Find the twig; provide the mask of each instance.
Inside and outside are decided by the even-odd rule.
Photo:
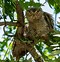
[[[5,25],[5,24],[8,25],[13,26],[17,26],[17,23],[15,22],[0,22],[0,26]]]

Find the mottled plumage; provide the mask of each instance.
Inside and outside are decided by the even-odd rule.
[[[53,20],[50,14],[42,11],[41,9],[35,8],[31,8],[27,10],[26,13],[27,20],[29,21],[28,34],[26,34],[33,38],[38,38],[43,37],[47,35],[49,34],[47,33],[51,33],[49,32],[53,31],[53,26],[52,22],[53,24],[52,20]]]

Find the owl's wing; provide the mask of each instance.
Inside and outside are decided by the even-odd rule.
[[[54,26],[53,21],[51,14],[45,12],[43,13],[44,17],[44,18],[46,22],[47,23],[50,30],[51,31],[53,31],[53,24]]]

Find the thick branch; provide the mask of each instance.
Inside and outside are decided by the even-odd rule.
[[[18,19],[17,23],[19,23],[19,26],[24,26],[24,18],[23,9],[22,9],[20,4],[19,4],[18,0],[16,0],[16,6],[17,18]]]
[[[21,5],[20,5],[18,0],[16,0],[16,6],[17,18],[17,23],[19,27],[16,32],[16,36],[18,36],[19,38],[19,36],[22,37],[24,32],[24,18],[23,9],[21,7]],[[20,31],[19,32],[19,30],[20,30]],[[18,34],[19,35],[17,35],[17,34]]]
[[[16,26],[17,26],[17,23],[15,22],[0,22],[0,26],[5,25]]]
[[[36,52],[36,50],[31,44],[27,44],[27,48],[26,46],[27,49],[33,57],[36,62],[44,62],[40,55]]]

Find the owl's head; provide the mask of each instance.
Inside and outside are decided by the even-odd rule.
[[[26,16],[29,22],[32,22],[40,20],[43,14],[41,9],[37,8],[29,8],[26,12]]]

